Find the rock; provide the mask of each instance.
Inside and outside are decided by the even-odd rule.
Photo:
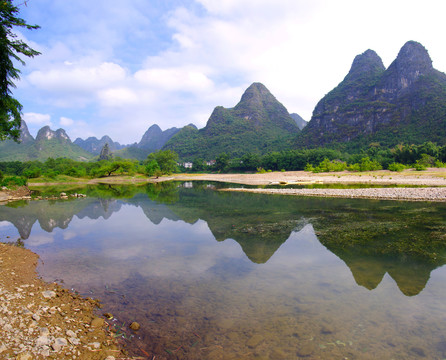
[[[33,314],[32,317],[33,320],[38,321],[40,320],[40,314],[39,316],[36,312],[36,314]]]
[[[80,340],[78,338],[74,337],[71,337],[67,340],[73,345],[78,345],[80,344]]]
[[[103,318],[96,317],[91,321],[90,326],[94,328],[102,327],[104,325],[105,321]]]
[[[64,338],[56,338],[54,342],[51,346],[53,350],[57,352],[61,351],[63,347],[68,345],[68,343],[66,339]]]
[[[66,333],[67,336],[69,337],[73,337],[75,338],[76,336],[75,332],[71,330],[67,330]]]
[[[133,330],[136,331],[140,329],[140,324],[136,322],[132,322],[129,327]]]
[[[263,337],[260,335],[256,334],[249,339],[246,344],[249,348],[254,348],[259,345],[260,342],[263,341]]]
[[[312,355],[315,349],[314,344],[310,343],[306,343],[308,344],[304,344],[298,348],[297,353],[298,356],[305,357]]]
[[[321,330],[321,334],[330,334],[334,333],[334,329],[328,325],[322,325]]]
[[[43,297],[49,299],[49,298],[53,298],[56,297],[56,293],[54,291],[48,290],[43,292],[42,293]]]
[[[0,347],[0,353],[1,353],[7,350],[7,347],[3,344],[1,344]]]
[[[26,352],[19,354],[16,358],[16,360],[31,360],[33,359],[32,355],[28,352]]]
[[[42,335],[44,336],[39,336],[36,341],[36,346],[40,346],[49,345],[51,342],[50,338],[48,336]]]
[[[95,349],[99,349],[101,346],[99,342],[93,342],[91,343],[87,344]]]
[[[60,197],[64,197],[68,195],[64,192],[61,192],[60,195]]]
[[[106,360],[115,360],[115,357],[113,356],[106,356],[108,357],[104,359]]]

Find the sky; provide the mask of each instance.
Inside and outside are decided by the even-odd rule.
[[[436,69],[446,73],[446,48],[444,44],[446,1],[439,0],[245,0],[28,0],[13,0],[20,9],[20,16],[30,24],[41,25],[39,30],[16,29],[16,33],[33,48],[41,52],[40,56],[26,60],[26,67],[19,66],[21,77],[12,93],[22,103],[24,118],[33,137],[42,126],[49,125],[53,130],[64,128],[71,139],[108,136],[122,144],[138,142],[150,125],[157,124],[164,130],[193,123],[199,128],[204,127],[215,106],[234,107],[252,82],[262,82],[290,113],[297,113],[308,121],[318,101],[346,77],[355,56],[369,49],[376,50],[386,67],[395,59],[401,47],[409,40],[419,41],[428,51]]]

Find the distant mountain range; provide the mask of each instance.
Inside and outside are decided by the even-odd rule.
[[[92,159],[93,155],[76,145],[72,143],[69,137],[63,129],[59,129],[54,131],[47,126],[40,129],[35,139],[29,132],[26,123],[22,120],[21,129],[20,144],[10,140],[6,140],[0,143],[0,161],[22,161],[39,160],[44,161],[49,157],[65,157],[80,161],[84,161]]]
[[[284,106],[275,98],[263,84],[254,83],[246,90],[238,104],[233,108],[228,109],[221,106],[215,108],[204,128],[199,130],[190,126],[185,127],[167,142],[164,148],[173,150],[178,153],[181,158],[193,159],[198,157],[208,159],[214,158],[223,152],[231,156],[240,156],[248,152],[261,154],[271,151],[280,151],[290,147],[294,137],[300,130]]]
[[[370,49],[355,57],[350,70],[342,82],[319,101],[314,110],[311,120],[307,122],[297,114],[290,114],[262,83],[253,83],[243,94],[239,103],[233,108],[215,107],[205,127],[199,130],[193,123],[180,128],[171,128],[164,131],[156,124],[149,127],[139,142],[131,145],[121,145],[106,135],[99,139],[92,137],[85,140],[78,138],[73,143],[62,128],[54,131],[47,127],[42,128],[35,139],[30,135],[25,122],[22,123],[21,144],[9,140],[0,142],[0,161],[17,160],[44,160],[49,157],[66,157],[78,160],[89,160],[98,155],[106,142],[116,157],[143,159],[150,153],[162,149],[176,150],[182,160],[192,160],[196,158],[211,160],[223,152],[235,157],[248,153],[262,154],[295,148],[327,146],[356,151],[373,143],[388,146],[394,146],[400,143],[418,144],[427,141],[433,141],[440,145],[446,145],[446,75],[433,68],[431,59],[426,49],[416,41],[409,41],[401,49],[397,57],[386,70],[377,53]]]
[[[425,141],[432,141],[441,145],[446,144],[446,75],[434,69],[427,51],[422,45],[414,41],[409,41],[401,49],[397,57],[386,70],[379,56],[372,50],[368,50],[355,58],[349,72],[342,82],[318,102],[309,123],[296,140],[298,146],[313,147],[334,144],[342,144],[347,148],[360,147],[374,142],[393,147],[399,143],[419,144]]]

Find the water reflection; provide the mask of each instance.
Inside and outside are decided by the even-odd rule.
[[[103,299],[106,308],[123,322],[138,320],[144,327],[129,345],[134,355],[142,355],[138,348],[157,354],[157,358],[218,359],[263,358],[267,359],[324,358],[439,358],[444,355],[445,309],[444,303],[446,271],[442,268],[433,272],[433,280],[429,281],[431,271],[444,264],[445,204],[383,202],[363,200],[299,198],[215,192],[206,185],[185,188],[173,183],[166,187],[159,185],[139,188],[103,187],[88,189],[88,198],[67,201],[22,203],[0,208],[0,223],[3,232],[12,232],[15,227],[27,246],[39,253],[45,264],[39,271],[48,280],[63,279],[65,284],[85,294]]]

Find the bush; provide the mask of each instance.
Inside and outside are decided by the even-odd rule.
[[[344,171],[347,167],[346,163],[339,160],[334,160],[330,161],[326,158],[312,171],[317,173],[322,172],[335,172]]]
[[[414,165],[414,169],[417,171],[422,171],[427,169],[428,168],[424,165],[418,162]]]
[[[27,179],[23,177],[13,176],[9,177],[7,177],[3,178],[0,185],[3,186],[7,187],[22,186],[26,186],[27,184]]]
[[[371,161],[369,157],[362,157],[359,163],[352,164],[347,168],[351,171],[358,171],[362,172],[367,171],[381,170],[382,168],[381,164],[377,161],[376,160],[372,160]]]
[[[308,163],[307,163],[304,169],[305,170],[303,171],[314,172],[314,168],[312,164]]]
[[[41,173],[41,169],[39,168],[29,168],[23,172],[23,176],[25,176],[27,178],[36,178],[40,177]]]
[[[149,161],[145,167],[145,174],[148,176],[158,176],[160,175],[156,175],[161,172],[160,168],[157,161],[154,159],[150,160]]]
[[[396,162],[389,164],[388,169],[388,170],[393,171],[399,172],[403,171],[406,167],[406,166],[400,163],[394,163]]]

